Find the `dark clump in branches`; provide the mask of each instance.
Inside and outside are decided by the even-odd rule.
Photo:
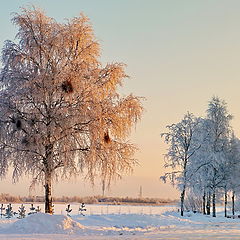
[[[16,128],[19,130],[23,129],[22,128],[22,123],[20,119],[19,118],[16,122]]]
[[[105,133],[104,134],[104,139],[105,143],[110,143],[111,140],[108,132],[107,132]]]
[[[10,122],[14,124],[17,130],[21,130],[22,128],[22,123],[20,119],[14,117],[10,117]]]
[[[68,93],[72,93],[73,91],[73,87],[71,82],[69,81],[64,81],[61,86],[61,87],[63,91],[63,92]]]

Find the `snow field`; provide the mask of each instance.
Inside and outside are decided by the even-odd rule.
[[[80,204],[71,204],[72,210],[71,218],[67,216],[65,211],[67,204],[55,204],[55,215],[41,213],[30,215],[23,219],[19,219],[15,218],[9,219],[4,218],[0,219],[0,239],[7,240],[35,240],[39,239],[46,240],[83,240],[99,240],[118,239],[125,240],[167,239],[240,239],[240,219],[232,219],[224,218],[222,208],[218,208],[218,217],[214,218],[210,216],[204,216],[201,214],[187,213],[181,218],[176,206],[132,206],[100,205],[86,205],[87,211],[85,216],[77,214]],[[19,204],[13,204],[13,210],[16,211]],[[29,209],[26,203],[26,209]]]

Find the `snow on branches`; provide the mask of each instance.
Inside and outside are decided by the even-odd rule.
[[[210,201],[212,201],[212,206],[213,216],[216,217],[216,195],[221,191],[225,192],[225,199],[228,191],[235,191],[238,185],[233,179],[239,179],[238,171],[240,166],[239,162],[240,150],[239,140],[234,136],[233,131],[230,125],[230,121],[232,117],[228,112],[227,107],[225,102],[217,97],[213,97],[209,103],[207,111],[207,116],[204,118],[197,118],[188,113],[184,117],[179,123],[167,126],[168,132],[161,135],[169,146],[165,158],[165,163],[164,167],[171,170],[161,177],[165,182],[168,178],[174,184],[176,183],[181,192],[181,213],[183,216],[184,201],[186,190],[191,194],[201,195],[203,200],[202,209],[205,214],[205,208],[207,208],[207,214],[210,214]]]

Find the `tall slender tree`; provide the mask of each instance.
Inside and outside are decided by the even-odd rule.
[[[92,182],[97,174],[102,174],[105,181],[109,184],[115,178],[121,176],[122,172],[131,171],[136,161],[133,157],[136,147],[127,140],[132,126],[140,119],[142,112],[141,98],[131,95],[122,98],[117,92],[117,88],[122,85],[123,81],[127,76],[124,71],[124,64],[118,63],[107,64],[103,68],[99,60],[100,53],[99,44],[94,36],[92,27],[87,17],[83,15],[74,18],[64,23],[58,23],[52,18],[46,16],[42,10],[34,8],[27,9],[22,8],[21,12],[13,17],[13,23],[18,27],[17,42],[6,41],[2,51],[2,68],[0,76],[1,83],[0,100],[0,145],[1,161],[7,161],[13,165],[14,171],[13,178],[17,179],[25,173],[33,176],[33,183],[42,182],[45,188],[45,213],[52,213],[52,181],[60,177],[67,178],[84,172]],[[4,172],[5,168],[0,169]]]
[[[165,182],[167,178],[170,178],[173,184],[176,178],[180,184],[179,185],[181,192],[180,201],[181,199],[181,216],[183,216],[185,195],[187,184],[189,180],[188,175],[188,167],[190,160],[196,152],[201,146],[199,142],[195,141],[197,130],[200,120],[190,113],[187,113],[182,120],[178,123],[167,126],[168,132],[160,135],[165,138],[164,140],[169,146],[167,153],[165,156],[165,163],[164,168],[170,168],[172,171],[165,173],[165,175],[161,177]]]
[[[222,187],[223,183],[225,180],[226,165],[227,159],[225,154],[227,149],[228,144],[232,130],[230,125],[230,121],[232,117],[228,112],[226,102],[217,97],[213,97],[209,103],[207,111],[207,118],[209,119],[210,125],[208,130],[209,140],[207,143],[209,147],[209,168],[211,169],[211,173],[212,181],[211,180],[212,195],[213,217],[216,217],[216,193],[217,187]]]

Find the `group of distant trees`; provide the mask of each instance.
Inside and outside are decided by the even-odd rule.
[[[88,196],[84,197],[76,196],[63,196],[59,197],[53,197],[53,201],[55,202],[62,203],[75,203],[96,204],[102,204],[100,203],[107,204],[119,205],[126,204],[139,204],[143,205],[148,204],[154,205],[173,204],[176,202],[174,201],[169,199],[151,198],[142,198],[120,197],[114,197],[92,196]],[[1,193],[0,196],[0,202],[3,203],[17,203],[36,202],[44,202],[44,197],[42,196],[14,196],[9,194]]]
[[[113,180],[121,176],[123,172],[130,172],[137,161],[133,158],[136,148],[128,139],[132,126],[136,124],[141,117],[143,109],[140,98],[131,94],[122,98],[117,91],[127,76],[124,69],[126,65],[119,63],[114,63],[103,66],[100,61],[100,46],[93,33],[93,29],[87,17],[81,15],[63,23],[58,23],[52,18],[46,16],[43,11],[33,7],[28,9],[22,8],[21,14],[14,14],[13,23],[18,27],[17,42],[6,41],[2,51],[2,67],[0,73],[0,177],[4,177],[7,173],[10,165],[13,170],[13,178],[15,182],[25,174],[32,176],[32,184],[41,183],[45,189],[45,213],[52,213],[52,184],[53,180],[65,179],[74,176],[82,175],[93,183],[97,175],[102,181],[105,189]]]
[[[161,178],[165,181],[170,180],[172,184],[176,185],[181,193],[181,215],[183,215],[184,209],[184,202],[187,194],[190,198],[201,199],[202,210],[203,214],[209,214],[212,208],[212,216],[216,218],[216,202],[223,198],[225,207],[225,216],[227,216],[228,195],[231,194],[232,202],[232,213],[234,216],[235,198],[236,192],[240,190],[240,140],[236,137],[230,124],[232,117],[228,111],[226,102],[217,97],[213,97],[208,105],[206,117],[195,117],[192,113],[187,113],[180,122],[167,126],[168,131],[162,134],[162,136],[169,147],[165,156],[165,163],[166,173]]]

